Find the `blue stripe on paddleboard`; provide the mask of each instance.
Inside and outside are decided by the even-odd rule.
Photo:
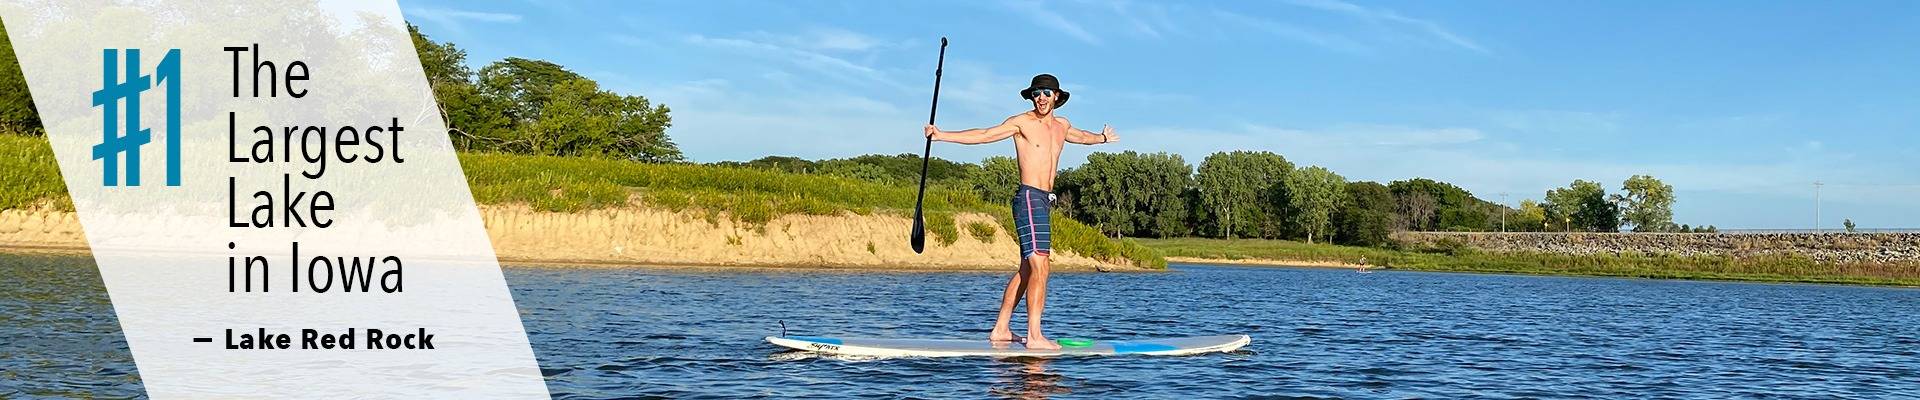
[[[797,336],[792,336],[788,339],[836,345],[843,345],[842,339],[823,337]]]
[[[1178,348],[1170,345],[1150,343],[1136,343],[1120,341],[1110,342],[1113,346],[1115,354],[1122,354],[1156,352],[1177,350]]]

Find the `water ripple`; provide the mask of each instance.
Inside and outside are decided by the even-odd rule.
[[[784,270],[674,272],[654,269],[509,268],[506,275],[554,398],[1186,398],[1305,399],[1336,398],[1914,398],[1920,395],[1920,295],[1920,290],[1857,287],[1391,272],[1356,274],[1342,270],[1178,266],[1169,274],[1062,274],[1053,279],[1047,315],[1050,336],[1110,338],[1244,333],[1254,336],[1252,345],[1234,353],[1179,357],[1099,357],[1048,359],[847,358],[781,350],[760,340],[786,329],[792,335],[984,338],[1007,277],[988,273],[892,273]],[[0,397],[136,397],[143,391],[97,276],[86,259],[0,257],[0,296]]]

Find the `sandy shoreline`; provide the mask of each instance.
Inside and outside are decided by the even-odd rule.
[[[692,211],[675,212],[635,206],[573,213],[541,212],[522,206],[480,206],[480,213],[501,264],[524,266],[640,267],[682,269],[835,269],[895,271],[1012,271],[1018,266],[1017,245],[990,215],[967,213],[955,216],[959,226],[982,221],[996,230],[987,242],[964,232],[949,245],[930,237],[924,254],[916,254],[906,245],[905,234],[912,226],[908,217],[846,214],[834,216],[787,215],[761,225],[742,224],[723,217],[711,219]],[[89,246],[80,223],[72,212],[43,209],[0,210],[0,252],[86,254]],[[1097,260],[1056,249],[1053,259],[1056,271],[1148,272],[1153,270]]]
[[[1345,262],[1310,260],[1291,260],[1256,258],[1232,259],[1223,259],[1188,257],[1165,257],[1169,263],[1205,264],[1218,265],[1274,266],[1357,269],[1362,268],[1379,269],[1382,267]]]
[[[533,268],[628,268],[670,270],[688,272],[768,272],[791,271],[820,271],[930,273],[1011,273],[1014,269],[989,266],[967,267],[895,267],[833,265],[829,264],[809,265],[749,264],[665,264],[631,263],[579,262],[541,260],[524,260],[502,259],[500,265],[510,267]],[[1053,269],[1054,273],[1159,273],[1168,271],[1136,268],[1112,270],[1098,270],[1090,268],[1071,267]]]

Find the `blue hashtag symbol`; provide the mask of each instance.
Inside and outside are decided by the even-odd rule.
[[[125,154],[125,172],[128,186],[140,186],[140,146],[151,142],[150,131],[140,127],[140,94],[151,87],[151,77],[140,74],[139,49],[125,49],[125,81],[116,81],[119,53],[112,49],[105,49],[103,53],[103,88],[92,93],[92,104],[103,108],[103,142],[92,147],[92,159],[103,160],[103,186],[117,186],[119,181],[116,169],[122,164],[121,155]],[[120,135],[120,104],[123,99],[125,103],[125,136]]]
[[[127,186],[141,186],[140,147],[151,142],[151,131],[141,126],[141,94],[153,87],[155,77],[141,74],[140,49],[125,49],[124,71],[119,71],[121,51],[106,48],[103,52],[102,89],[92,92],[92,104],[103,109],[103,142],[92,147],[92,159],[102,160],[104,186],[118,186],[120,180],[116,170],[123,165]],[[180,186],[179,87],[180,66],[178,49],[168,51],[158,68],[159,79],[167,83],[168,94],[166,103],[167,151],[167,185]],[[120,116],[124,102],[124,119]],[[117,80],[115,75],[121,75],[123,80]]]

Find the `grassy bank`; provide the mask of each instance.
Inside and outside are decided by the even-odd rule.
[[[45,138],[0,133],[0,210],[38,206],[47,206],[71,211],[72,206],[49,143]]]
[[[696,165],[652,164],[586,158],[464,153],[459,156],[477,201],[483,204],[525,203],[544,211],[574,211],[622,206],[632,200],[677,211],[688,210],[702,213],[711,219],[728,218],[752,224],[764,223],[783,215],[887,214],[910,217],[918,187],[903,185],[884,185],[843,177],[789,173],[758,169]],[[931,187],[926,194],[925,213],[931,246],[950,245],[964,234],[954,221],[954,212],[970,212],[995,215],[1005,231],[1011,231],[1011,211],[1006,205],[982,200],[968,189]],[[1152,268],[1164,268],[1165,262],[1155,252],[1139,244],[1108,239],[1084,224],[1056,215],[1054,242],[1058,248],[1094,258]]]
[[[917,188],[909,185],[883,185],[855,179],[742,168],[677,164],[650,164],[603,159],[478,153],[463,153],[458,155],[477,203],[490,205],[525,204],[542,211],[569,212],[625,206],[636,202],[672,210],[699,212],[711,220],[724,218],[760,225],[784,215],[838,215],[842,213],[911,216]],[[67,210],[73,209],[46,138],[0,134],[0,209],[46,206]],[[968,189],[933,187],[927,191],[926,216],[930,246],[945,246],[985,228],[956,226],[954,213],[973,212],[997,216],[1005,232],[1011,232],[1011,212],[1005,204],[983,201]],[[1155,252],[1136,243],[1110,240],[1089,226],[1055,214],[1055,247],[1093,258],[1151,268],[1163,268],[1166,262]]]
[[[1684,257],[1655,255],[1582,256],[1530,253],[1491,253],[1465,247],[1429,248],[1401,250],[1301,243],[1292,241],[1240,239],[1234,240],[1182,238],[1178,239],[1140,239],[1139,243],[1162,252],[1166,257],[1184,257],[1223,260],[1263,260],[1313,262],[1359,263],[1364,259],[1367,264],[1387,266],[1394,269],[1428,271],[1593,276],[1681,279],[1920,286],[1920,266],[1880,265],[1843,265],[1821,264],[1805,258],[1784,256],[1740,258],[1703,256]]]

